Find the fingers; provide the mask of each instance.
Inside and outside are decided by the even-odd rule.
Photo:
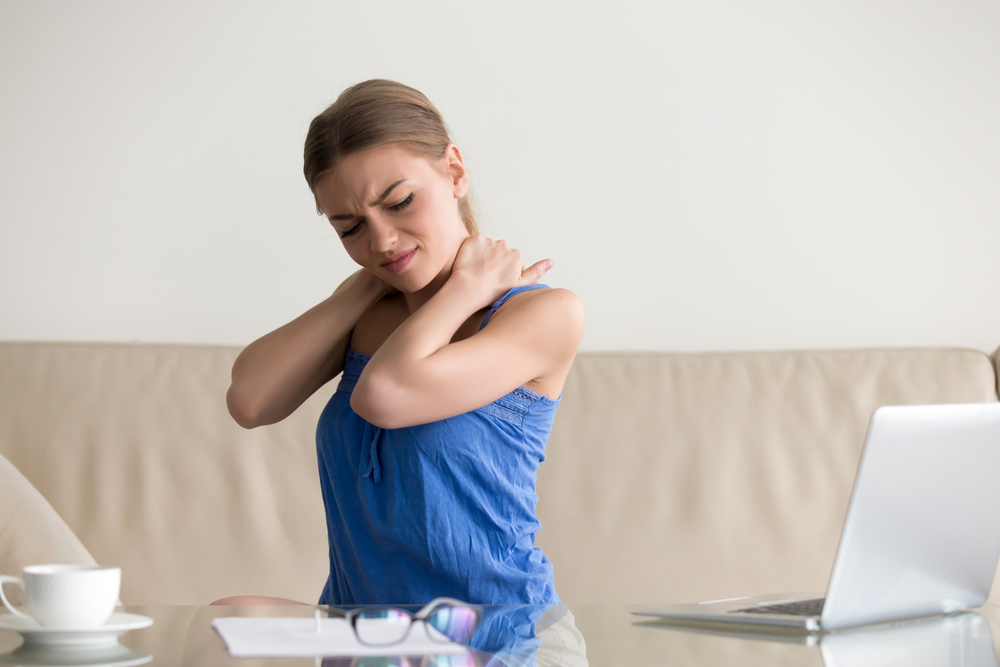
[[[554,266],[554,262],[550,259],[546,259],[538,262],[522,270],[521,277],[517,284],[522,285],[527,285],[536,284],[546,272]]]
[[[502,293],[511,287],[536,284],[546,272],[555,266],[553,260],[545,259],[525,268],[522,251],[513,248],[503,239],[492,239],[481,236],[472,236],[463,241],[452,270],[461,270],[478,277],[493,289]]]

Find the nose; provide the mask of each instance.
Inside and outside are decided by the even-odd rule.
[[[379,216],[372,216],[369,220],[369,226],[371,245],[371,250],[376,253],[385,253],[390,251],[395,247],[398,235],[393,225]]]

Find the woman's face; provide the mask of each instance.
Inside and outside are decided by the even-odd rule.
[[[345,248],[353,260],[404,293],[412,293],[424,288],[437,278],[447,279],[459,248],[468,234],[459,211],[458,202],[467,192],[467,176],[459,149],[451,144],[440,161],[432,161],[416,155],[400,144],[387,144],[349,155],[341,160],[334,170],[318,181],[315,193],[319,206],[341,238]]]

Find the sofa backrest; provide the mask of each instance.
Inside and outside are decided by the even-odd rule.
[[[567,382],[538,482],[540,530],[536,541],[554,563],[557,589],[566,602],[668,602],[783,590],[825,588],[870,413],[881,404],[996,401],[996,376],[989,356],[970,350],[935,349],[711,354],[580,354]],[[238,348],[184,345],[0,343],[0,451],[44,496],[99,562],[123,566],[122,601],[127,604],[199,604],[236,594],[274,595],[315,602],[328,574],[327,541],[314,450],[315,421],[337,382],[327,385],[284,423],[243,431],[227,415],[224,396]]]
[[[871,414],[880,405],[997,401],[993,361],[982,352],[954,349],[878,349],[874,350],[682,354],[582,354],[569,377],[538,480],[540,530],[536,541],[554,563],[557,588],[573,601],[613,601],[643,603],[688,602],[785,591],[825,591]]]
[[[122,566],[122,601],[126,604],[205,604],[218,598],[241,594],[272,595],[314,602],[318,598],[328,572],[326,530],[314,448],[314,431],[319,412],[334,387],[329,384],[282,424],[246,431],[229,417],[224,398],[238,348],[172,345],[0,343],[0,452],[45,496],[99,563]]]

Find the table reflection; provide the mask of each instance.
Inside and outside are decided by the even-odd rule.
[[[958,614],[903,621],[898,623],[862,627],[821,634],[794,633],[770,630],[762,631],[750,626],[716,625],[707,623],[659,621],[634,623],[638,627],[743,640],[754,640],[771,644],[800,644],[819,651],[824,667],[891,667],[904,665],[911,667],[1000,667],[990,619],[975,611]],[[711,644],[703,644],[699,656],[704,664],[719,664],[714,658]],[[784,651],[780,655],[792,658],[797,654]],[[744,657],[751,652],[743,650]]]
[[[649,609],[638,605],[578,605],[546,607],[485,607],[483,621],[471,641],[470,653],[463,656],[416,656],[338,661],[310,658],[232,658],[212,624],[214,618],[229,616],[278,617],[312,617],[313,607],[130,607],[125,610],[154,618],[154,626],[122,635],[122,656],[103,656],[103,663],[124,667],[134,659],[154,667],[219,667],[226,664],[241,667],[350,667],[482,667],[525,667],[554,665],[599,666],[671,664],[692,667],[821,667],[914,665],[1000,667],[995,642],[1000,640],[1000,607],[988,604],[974,612],[908,621],[893,625],[871,626],[822,635],[762,632],[741,625],[686,627],[663,621],[641,621],[632,612]],[[52,657],[22,644],[20,635],[0,630],[0,665],[74,664],[66,653]],[[95,654],[89,663],[101,662]]]
[[[820,648],[825,667],[843,667],[849,665],[860,667],[879,667],[893,665],[967,667],[997,667],[998,661],[989,625],[985,617],[977,613],[966,613],[884,627],[862,629],[827,634],[820,639]]]
[[[547,667],[551,665],[564,665],[568,667],[584,667],[588,665],[584,638],[576,626],[573,614],[563,605],[546,606],[527,605],[510,607],[486,607],[479,627],[470,642],[471,646],[483,656],[490,657],[482,663],[488,667]]]
[[[471,653],[466,656],[445,655],[439,656],[408,656],[365,658],[327,658],[322,661],[322,667],[546,667],[558,665],[569,667],[587,667],[585,641],[575,625],[572,613],[564,606],[521,605],[517,606],[486,606],[478,628],[469,642]]]
[[[12,652],[0,655],[0,665],[9,666],[38,667],[88,667],[92,666],[109,667],[134,667],[152,662],[153,656],[144,652],[135,651],[117,643],[109,646],[87,647],[61,647],[43,646],[25,643]]]

